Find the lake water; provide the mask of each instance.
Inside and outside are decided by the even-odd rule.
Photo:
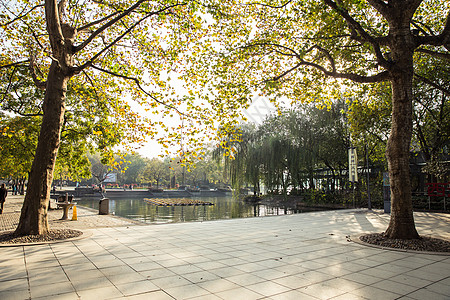
[[[256,205],[245,203],[242,201],[235,200],[231,197],[202,197],[196,198],[194,197],[190,199],[214,203],[214,205],[208,206],[174,206],[170,207],[158,206],[153,205],[146,202],[142,198],[130,199],[123,199],[117,198],[109,200],[109,212],[115,215],[143,222],[156,224],[178,222],[201,221],[235,218],[240,218],[264,216],[291,214],[299,212],[295,210],[278,207],[271,207],[264,205]],[[99,202],[98,198],[83,198],[78,201],[78,205],[92,208],[98,210]]]

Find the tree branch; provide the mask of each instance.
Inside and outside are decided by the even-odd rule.
[[[38,79],[36,73],[36,68],[33,55],[31,55],[31,57],[29,61],[30,62],[29,67],[29,68],[33,81],[38,89],[43,90],[47,89],[46,88],[47,83]]]
[[[245,46],[239,47],[243,49],[250,48],[251,48],[255,46],[263,46],[261,47],[268,46],[273,46],[279,48],[281,48],[290,52],[292,52],[292,54],[289,54],[279,51],[276,52],[286,56],[293,56],[298,58],[301,59],[301,55],[293,49],[289,47],[279,44],[275,43],[257,42]],[[309,51],[308,49],[307,53]]]
[[[60,48],[64,45],[64,37],[62,31],[57,0],[45,0],[45,11],[47,30],[49,34],[49,40],[54,53],[58,53]]]
[[[421,36],[417,36],[416,39],[417,46],[424,45],[444,46],[446,49],[450,51],[450,12],[449,12],[446,19],[446,23],[443,30],[442,31],[439,35],[429,36],[431,35]]]
[[[331,77],[338,78],[348,79],[360,83],[371,83],[384,81],[389,79],[389,75],[387,71],[379,73],[375,75],[371,76],[364,76],[356,74],[350,73],[341,73],[336,71],[335,63],[333,58],[327,50],[316,45],[312,47],[305,51],[306,54],[316,49],[323,53],[327,58],[331,65],[332,69],[333,70],[329,71],[321,65],[311,62],[305,61],[299,53],[293,49],[280,44],[272,43],[253,43],[253,44],[240,48],[249,48],[253,46],[272,46],[281,48],[288,51],[292,53],[292,54],[277,52],[283,55],[290,56],[295,56],[299,61],[295,66],[270,80],[275,81],[279,80],[287,75],[301,66],[308,66],[313,67],[319,70],[326,75]]]
[[[280,75],[274,78],[273,80],[278,80],[285,76],[294,70],[301,66],[307,66],[312,67],[320,71],[325,75],[330,77],[337,78],[348,79],[355,82],[362,83],[371,83],[380,82],[384,81],[389,80],[389,72],[385,71],[372,76],[364,76],[352,73],[341,73],[334,70],[330,71],[327,70],[322,66],[318,64],[301,60],[302,61],[292,68]]]
[[[414,21],[414,19],[411,23],[419,32],[423,32],[421,33],[426,36],[430,35],[434,35],[434,33],[429,26],[426,25],[419,21]],[[423,29],[421,26],[422,26],[429,31],[428,32]],[[418,25],[422,25],[420,26]]]
[[[300,63],[291,68],[287,70],[281,74],[269,80],[270,81],[277,81],[284,77],[293,71],[297,69],[301,66],[303,65]]]
[[[0,66],[0,69],[5,68],[6,68],[22,64],[27,63],[31,60],[28,59],[26,60],[25,60],[17,62],[12,63],[5,65]]]
[[[120,35],[104,48],[97,53],[88,61],[84,63],[84,64],[73,69],[73,71],[75,74],[80,72],[89,66],[91,66],[96,59],[110,48],[120,41],[122,38],[130,32],[138,25],[146,19],[150,17],[161,13],[172,8],[177,6],[186,5],[186,3],[178,3],[173,5],[167,6],[157,11],[150,13],[137,21]],[[121,19],[119,15],[118,17],[111,21],[107,23],[110,26]],[[89,38],[81,45],[84,45],[88,39],[93,40]],[[148,1],[146,0],[142,0],[138,2]],[[117,20],[114,22],[112,21]],[[106,25],[105,24],[102,28]]]
[[[129,14],[137,8],[144,2],[149,1],[147,0],[140,0],[123,12],[121,13],[113,19],[109,21],[92,33],[84,42],[79,45],[74,47],[74,49],[73,53],[76,53],[83,49],[94,39],[100,34],[108,28],[110,27]],[[114,15],[115,14],[112,14],[100,20],[86,25],[81,28],[86,28],[86,26],[91,26],[92,23],[94,25],[100,23],[100,21],[103,21],[108,19]]]
[[[149,93],[142,88],[140,81],[136,78],[127,76],[115,73],[111,71],[98,67],[94,65],[91,65],[91,67],[100,71],[106,73],[110,75],[124,79],[133,81],[142,92],[148,96],[153,100],[158,103],[170,109],[172,109],[176,111],[179,115],[186,116],[188,116],[181,112],[175,107],[171,105],[159,100],[154,96]]]
[[[12,79],[16,71],[16,67],[14,65],[13,72],[12,70],[10,77],[9,75],[8,86],[6,88],[4,93],[3,94],[2,101],[0,102],[4,102],[9,90],[12,85]]]
[[[262,6],[271,8],[276,9],[283,8],[287,6],[288,4],[292,2],[292,0],[288,0],[287,2],[279,6],[273,6],[268,4],[258,3],[259,2],[253,3],[245,4],[246,6],[253,5],[260,5]]]
[[[58,13],[61,19],[61,17],[64,13],[65,15],[65,7],[67,3],[67,0],[60,0],[60,2],[58,4]]]
[[[445,59],[450,60],[450,53],[446,53],[435,51],[430,50],[422,48],[416,49],[417,52],[425,53],[438,58],[442,58]]]
[[[361,41],[365,41],[371,44],[374,50],[375,54],[378,64],[386,69],[390,69],[391,63],[386,60],[383,55],[380,48],[380,44],[375,37],[372,36],[367,32],[364,29],[355,19],[351,17],[346,9],[342,7],[337,5],[337,3],[330,0],[323,0],[328,6],[339,14],[347,23],[351,31],[353,30],[357,32],[361,38],[360,42]],[[381,7],[383,3],[381,0],[372,0],[371,2]]]
[[[420,75],[416,73],[414,73],[414,77],[415,77],[425,83],[430,85],[435,88],[441,91],[447,95],[450,96],[450,90],[449,90],[445,88],[440,85],[437,84],[427,78]]]
[[[24,17],[37,8],[42,7],[44,7],[44,4],[39,4],[30,9],[29,11],[24,14],[18,16],[8,22],[7,22],[4,24],[0,24],[0,27],[5,27]]]
[[[94,26],[101,23],[118,14],[119,13],[121,12],[117,11],[103,18],[92,22],[84,25],[78,28],[77,29],[78,32],[83,31],[87,29],[92,26]]]
[[[387,12],[388,8],[388,4],[381,0],[367,0],[369,4],[373,7],[384,16]]]

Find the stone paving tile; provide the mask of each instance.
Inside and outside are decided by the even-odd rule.
[[[371,285],[378,282],[382,281],[383,279],[379,277],[363,274],[359,272],[357,274],[356,272],[343,276],[342,278],[346,280],[350,280],[361,284],[367,285]]]
[[[31,286],[31,297],[34,298],[45,297],[54,296],[67,293],[75,292],[75,290],[71,282],[67,281],[63,282],[57,282],[50,284],[42,284],[34,286]]]
[[[394,277],[391,277],[389,280],[393,282],[399,282],[397,283],[408,285],[419,289],[422,288],[426,287],[433,283],[431,280],[427,280],[402,274]]]
[[[287,292],[278,294],[264,299],[279,300],[300,300],[298,299],[305,300],[317,300],[318,298],[310,296],[310,295],[303,293],[298,290],[292,290]]]
[[[0,214],[0,227],[2,231],[12,231],[16,229],[19,222],[20,215],[19,213],[9,212],[5,212],[2,214]]]
[[[113,299],[118,299],[137,300],[173,300],[174,298],[170,296],[166,293],[162,291],[153,291],[155,292],[144,293],[136,295],[128,296],[119,298],[115,298]]]
[[[332,287],[340,290],[346,292],[351,292],[355,290],[359,289],[365,286],[364,284],[359,283],[341,278],[336,278],[326,281],[325,280],[322,284],[327,287]]]
[[[216,279],[209,281],[205,282],[201,282],[197,285],[199,286],[206,290],[207,290],[212,293],[216,293],[228,290],[240,288],[240,286],[225,279]]]
[[[346,292],[340,289],[338,289],[322,283],[317,283],[319,284],[314,284],[303,287],[297,290],[301,292],[317,298],[320,299],[331,299],[338,296],[345,294]]]
[[[49,296],[48,295],[46,296],[34,298],[32,299],[43,300],[79,300],[80,298],[76,292],[71,292],[73,293],[68,293],[60,294]]]
[[[284,277],[283,277],[272,280],[274,282],[287,287],[291,289],[297,289],[310,285],[311,283],[309,280],[295,276],[286,276]]]
[[[83,279],[71,280],[72,285],[74,286],[77,292],[79,291],[95,289],[108,287],[111,288],[115,286],[105,277],[99,277],[94,280],[92,279]]]
[[[12,291],[2,289],[0,284],[0,299],[5,300],[10,300],[25,299],[29,299],[30,297],[30,293],[29,293],[28,289],[24,290],[20,290]]]
[[[28,280],[25,278],[21,278],[19,279],[15,279],[3,281],[0,282],[0,291],[15,291],[28,290]]]
[[[179,275],[172,275],[174,276],[169,276],[153,279],[151,279],[151,281],[162,289],[167,290],[165,289],[175,287],[187,285],[191,283],[190,281]]]
[[[154,299],[348,299],[438,299],[448,299],[450,282],[450,257],[441,255],[429,255],[381,250],[348,242],[345,236],[359,233],[368,229],[381,231],[387,226],[388,216],[371,212],[347,210],[343,211],[312,213],[265,218],[239,219],[205,222],[172,224],[153,226],[115,226],[116,218],[105,226],[92,229],[90,238],[64,243],[24,247],[0,248],[0,299],[27,299],[31,295],[32,299]],[[450,219],[440,214],[419,214],[415,220],[419,231],[423,228],[437,235],[449,236]],[[87,225],[90,211],[86,211],[86,222],[74,222],[66,224],[74,227]],[[52,286],[46,290],[42,286]]]
[[[265,297],[261,294],[255,292],[244,287],[238,287],[240,288],[232,289],[216,293],[216,295],[222,299],[227,300],[252,300],[261,299]]]
[[[199,283],[212,280],[219,279],[220,277],[210,272],[206,271],[200,271],[198,272],[190,273],[182,275],[183,277],[191,282],[196,284]]]
[[[449,298],[449,294],[443,294],[436,291],[425,288],[426,289],[421,289],[407,295],[409,297],[413,299],[420,300],[426,299],[441,300],[448,300]]]
[[[142,280],[140,281],[136,281],[127,283],[123,283],[115,285],[116,288],[121,291],[123,295],[128,296],[144,293],[152,292],[160,290],[160,288],[150,281],[146,280]]]
[[[289,291],[290,289],[284,286],[271,281],[267,281],[259,283],[258,283],[251,285],[246,284],[245,287],[255,292],[263,295],[267,297],[268,297],[285,292]]]
[[[384,280],[376,283],[371,286],[374,287],[384,290],[389,291],[394,291],[400,294],[405,295],[409,294],[419,289],[419,287],[400,283],[387,279],[389,280]]]
[[[192,285],[186,285],[175,287],[165,289],[165,292],[176,299],[187,299],[202,296],[210,294],[210,292],[204,289],[199,286],[190,284]]]
[[[250,273],[244,273],[244,274],[232,276],[230,277],[226,277],[226,279],[230,281],[239,285],[249,285],[259,283],[267,281],[266,280],[258,276],[254,275]]]
[[[232,266],[228,266],[230,267],[225,267],[214,269],[208,271],[222,278],[232,277],[233,276],[245,274],[245,272],[236,268]]]
[[[351,294],[367,298],[367,299],[380,300],[391,300],[398,299],[401,295],[397,293],[395,293],[391,291],[382,290],[372,286],[368,286],[352,291]]]
[[[176,274],[164,268],[158,268],[160,269],[155,269],[148,271],[139,272],[140,275],[147,277],[147,279],[152,279],[150,280],[161,278],[173,276],[177,275]]]
[[[367,300],[367,298],[363,297],[348,293],[347,293],[331,298],[333,300]],[[299,299],[301,299],[300,297]],[[406,298],[405,300],[407,300]]]
[[[221,300],[223,299],[217,296],[212,294],[207,294],[209,295],[204,295],[196,297],[190,298],[188,299],[191,300]]]
[[[77,290],[77,294],[79,295],[81,299],[111,299],[119,297],[124,297],[124,296],[116,287],[112,286],[108,286],[104,287],[100,287],[91,289],[81,290]]]

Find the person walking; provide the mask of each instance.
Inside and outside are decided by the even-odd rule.
[[[1,185],[0,192],[0,214],[4,213],[3,212],[4,203],[6,199],[7,195],[7,190],[4,183]]]

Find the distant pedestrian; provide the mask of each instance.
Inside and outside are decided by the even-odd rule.
[[[2,214],[3,210],[4,203],[6,199],[7,195],[7,190],[4,183],[3,185],[2,183],[0,190],[0,214]]]

